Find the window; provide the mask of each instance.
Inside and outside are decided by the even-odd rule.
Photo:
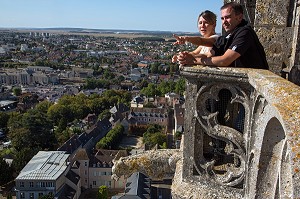
[[[111,188],[111,181],[105,181],[105,185],[109,188]]]
[[[84,171],[85,175],[87,175],[87,170]]]
[[[87,167],[88,163],[89,162],[85,162],[85,167]]]
[[[29,182],[29,186],[32,187],[34,187],[34,183],[33,182]]]
[[[106,174],[106,172],[99,172],[99,176],[105,176]]]
[[[95,180],[94,182],[93,180],[93,185],[96,186],[97,185]]]
[[[97,176],[97,172],[95,170],[94,172],[94,176]]]
[[[25,198],[25,193],[23,192],[20,193],[20,198],[23,198],[21,199]]]
[[[34,193],[29,193],[30,199],[33,199],[34,197]]]
[[[54,187],[54,183],[52,182],[46,182],[46,187]]]
[[[38,193],[39,199],[42,195],[43,197],[43,193]]]
[[[20,187],[24,187],[24,182],[20,182]]]

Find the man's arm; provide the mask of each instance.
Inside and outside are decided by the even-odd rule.
[[[198,36],[178,36],[174,34],[175,35],[173,35],[176,40],[177,41],[173,44],[184,44],[185,42],[189,42],[195,45],[201,46],[199,45],[210,47],[212,47],[216,40],[217,39],[212,37],[206,38]]]
[[[180,55],[178,59],[180,64],[185,65],[206,65],[213,66],[226,67],[228,66],[234,61],[241,56],[240,55],[240,54],[230,49],[228,49],[223,56],[212,56],[212,57],[204,55],[198,55],[194,56],[187,54],[181,56]]]
[[[240,54],[235,51],[229,49],[224,53],[225,54],[221,56],[205,57],[199,58],[199,63],[201,63],[203,65],[208,65],[215,66],[224,67],[228,66],[241,56]]]

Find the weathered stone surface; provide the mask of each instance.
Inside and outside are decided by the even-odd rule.
[[[260,0],[256,0],[255,24],[255,26],[273,26],[277,27],[279,26],[283,27],[287,27],[287,20],[290,3],[289,1],[269,0],[263,0],[265,1]]]
[[[148,176],[153,180],[158,180],[169,179],[173,178],[175,170],[176,162],[182,158],[182,151],[175,149],[169,149],[165,150],[152,150],[146,151],[142,153],[137,154],[126,157],[117,157],[113,161],[114,164],[112,170],[113,174],[112,178],[117,179],[122,176],[128,177],[135,172],[140,172]]]
[[[292,28],[282,27],[280,28],[272,26],[268,26],[266,27],[255,27],[255,29],[259,38],[265,49],[266,55],[267,57],[270,70],[276,74],[280,75],[283,68],[289,68],[290,64],[290,60],[292,52],[293,33],[293,29]]]
[[[300,88],[284,79],[266,70],[204,67],[199,66],[185,69],[181,74],[187,78],[186,121],[186,128],[183,151],[183,160],[181,174],[175,173],[173,195],[177,198],[231,198],[300,198],[299,170],[300,162],[300,142],[298,138],[300,131],[300,103],[299,99],[300,93]],[[239,129],[227,123],[222,123],[219,117],[215,117],[221,112],[206,111],[201,102],[206,99],[222,100],[220,94],[223,89],[227,90],[232,94],[228,104],[240,104],[244,107],[243,128]],[[223,152],[206,144],[207,141],[217,143],[209,137],[225,141]],[[178,187],[195,187],[193,194],[188,193]],[[216,149],[217,155],[206,156],[210,153],[214,154]],[[226,159],[230,153],[233,159]],[[230,175],[237,176],[230,179]],[[234,164],[237,159],[238,164]],[[232,166],[228,167],[229,162]],[[235,173],[232,171],[240,171]]]
[[[200,180],[197,178],[192,178],[188,180],[184,179],[182,175],[183,175],[184,171],[183,170],[183,164],[182,160],[181,160],[177,162],[176,173],[175,173],[172,185],[172,198],[175,199],[216,199],[220,198],[225,199],[234,199],[243,198],[243,194],[242,194],[241,190],[221,186],[212,181],[209,177],[203,176]]]
[[[300,62],[300,56],[299,37],[300,5],[298,0],[283,1],[281,0],[257,0],[255,1],[251,0],[243,1],[237,0],[235,1],[243,4],[245,8],[245,13],[246,19],[250,19],[252,24],[257,32],[262,44],[265,48],[270,69],[275,74],[284,76],[294,83],[300,82],[300,76],[296,76]],[[255,7],[255,12],[253,12],[253,7]]]

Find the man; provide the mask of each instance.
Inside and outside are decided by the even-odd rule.
[[[181,65],[198,65],[196,64],[205,65],[231,67],[256,68],[265,69],[269,68],[266,60],[266,56],[263,48],[255,32],[247,23],[243,18],[243,9],[241,5],[234,2],[230,2],[221,7],[221,15],[222,25],[227,34],[226,36],[221,36],[214,44],[209,40],[205,38],[195,37],[189,37],[187,36],[179,37],[175,35],[176,40],[175,44],[181,44],[186,42],[190,42],[196,45],[205,45],[209,46],[214,45],[209,55],[192,55],[185,52],[181,52],[178,57],[178,60]]]

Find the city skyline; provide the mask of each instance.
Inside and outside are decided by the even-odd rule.
[[[197,25],[198,14],[205,10],[210,10],[217,14],[218,19],[217,22],[216,32],[221,33],[220,14],[220,8],[224,1],[218,0],[209,1],[199,0],[200,1],[193,0],[188,2],[176,0],[154,0],[150,1],[142,0],[125,0],[103,1],[89,0],[91,1],[75,0],[72,1],[68,0],[61,1],[57,0],[30,0],[26,1],[20,0],[0,0],[0,28],[77,28],[100,29],[140,30],[159,31],[170,31],[193,32],[198,32]]]

